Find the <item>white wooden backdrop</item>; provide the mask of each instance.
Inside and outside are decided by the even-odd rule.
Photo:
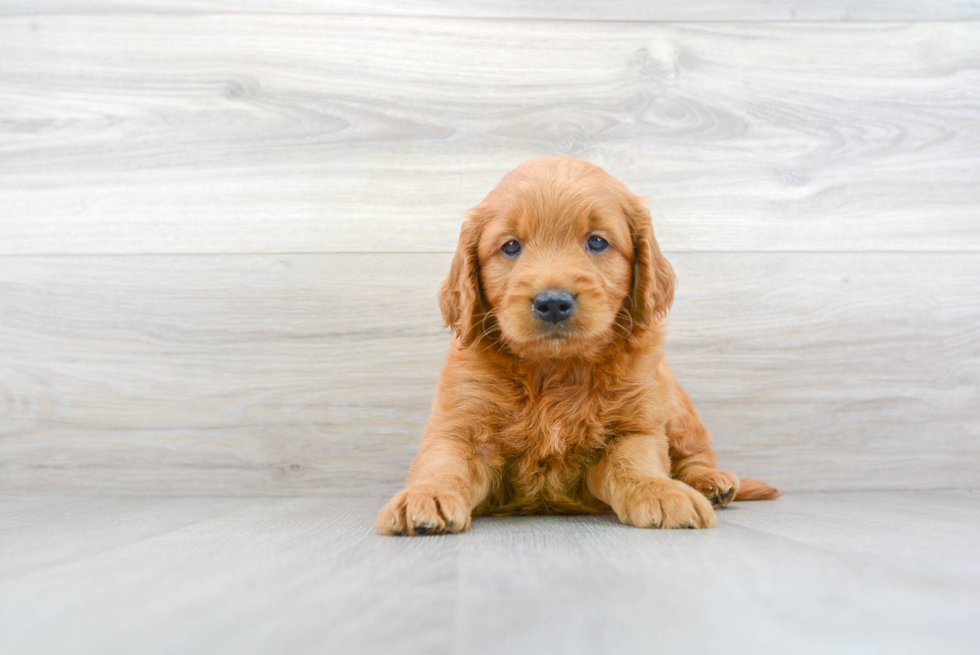
[[[462,216],[508,169],[537,154],[560,153],[594,160],[650,200],[659,239],[680,275],[668,356],[713,431],[722,466],[795,490],[976,488],[980,463],[980,3],[966,1],[526,2],[330,2],[326,0],[254,1],[8,0],[0,5],[0,490],[164,494],[384,494],[399,486],[416,447],[446,345],[434,293],[448,266]]]

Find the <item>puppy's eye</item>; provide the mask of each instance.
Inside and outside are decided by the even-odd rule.
[[[516,240],[510,240],[501,247],[501,251],[507,255],[512,256],[519,254],[521,251],[521,244]]]
[[[588,238],[586,246],[591,252],[600,252],[606,249],[609,244],[605,239],[597,235],[593,235]]]

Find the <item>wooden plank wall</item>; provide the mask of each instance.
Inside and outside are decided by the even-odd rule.
[[[559,153],[593,160],[650,199],[658,236],[680,277],[668,348],[670,360],[712,429],[723,466],[795,490],[975,488],[980,466],[980,8],[977,2],[638,2],[339,2],[300,0],[278,3],[199,1],[15,0],[0,7],[0,490],[161,494],[383,494],[397,488],[414,453],[446,345],[434,293],[447,269],[462,216],[514,165],[538,154]]]

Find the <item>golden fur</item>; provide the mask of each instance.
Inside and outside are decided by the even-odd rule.
[[[454,335],[419,452],[409,472],[406,487],[382,508],[375,525],[382,534],[411,535],[467,530],[472,514],[493,514],[615,511],[622,522],[640,527],[711,527],[717,522],[713,508],[734,500],[773,498],[780,494],[767,485],[717,470],[708,433],[662,356],[663,321],[673,299],[674,273],[654,238],[651,220],[642,200],[601,169],[586,162],[564,157],[543,157],[528,161],[504,177],[498,186],[467,215],[450,272],[438,296],[445,320]],[[568,290],[577,304],[569,320],[550,324],[534,315],[531,302],[540,291],[554,288]],[[600,253],[589,249],[590,237],[599,235],[608,245]],[[521,245],[518,255],[506,254],[501,247],[513,241]]]

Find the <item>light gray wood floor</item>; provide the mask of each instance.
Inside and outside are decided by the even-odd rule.
[[[706,531],[650,531],[621,526],[613,516],[478,518],[468,534],[412,539],[374,535],[373,518],[383,499],[14,497],[0,498],[0,651],[13,654],[54,653],[417,653],[975,653],[980,639],[980,494],[965,492],[791,494],[769,503],[741,503],[720,513],[720,527]]]

